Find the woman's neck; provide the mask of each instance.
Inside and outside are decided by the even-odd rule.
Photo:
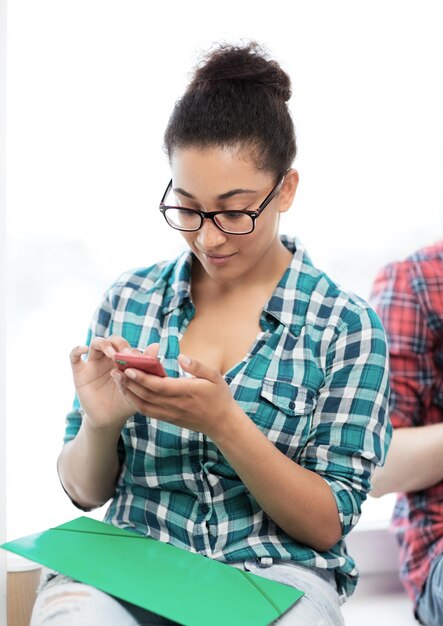
[[[260,291],[272,293],[286,270],[291,261],[292,257],[291,253],[278,238],[274,245],[270,246],[253,270],[241,276],[236,281],[225,282],[216,280],[206,272],[201,264],[195,259],[192,269],[192,291],[194,298],[200,290],[204,290],[206,295],[214,298],[223,297],[234,297],[239,294],[243,296],[248,293]]]

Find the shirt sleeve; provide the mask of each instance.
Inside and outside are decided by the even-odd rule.
[[[105,295],[102,303],[96,310],[88,331],[86,343],[88,347],[95,336],[105,337],[109,335],[109,329],[112,316],[111,293],[110,289]],[[71,411],[66,415],[66,421],[64,438],[63,442],[65,444],[74,439],[80,429],[83,415],[83,410],[76,394],[75,395]],[[120,436],[117,446],[117,451],[120,463],[123,463],[125,456],[125,451],[122,438]],[[91,511],[91,508],[84,507],[70,497],[64,488],[63,483],[61,483],[64,490],[70,499],[74,506],[85,512]]]
[[[387,408],[389,388],[386,337],[380,321],[374,311],[368,307],[355,311],[349,311],[328,351],[324,383],[320,390],[314,414],[310,440],[303,450],[301,459],[303,466],[322,476],[328,483],[335,497],[344,537],[359,520],[362,505],[370,488],[370,479],[375,466],[384,462],[391,436],[392,429],[387,414]]]
[[[102,302],[95,312],[88,330],[86,344],[88,347],[94,337],[105,337],[109,336],[109,331],[112,315],[111,288],[105,294]],[[80,428],[82,419],[83,411],[76,394],[74,400],[71,410],[66,417],[66,422],[64,438],[64,445],[75,438]]]
[[[90,345],[94,337],[108,337],[113,334],[116,321],[119,321],[119,333],[128,340],[131,345],[135,345],[134,335],[138,336],[134,329],[139,330],[137,326],[131,322],[131,294],[140,290],[146,293],[161,276],[164,271],[174,267],[174,263],[162,262],[149,267],[126,271],[120,275],[105,293],[100,304],[95,311],[87,334],[86,345]],[[81,426],[83,412],[76,395],[71,410],[67,415],[64,439],[65,444],[75,438]],[[121,437],[118,444],[118,450],[120,461],[124,459],[124,450]],[[124,323],[126,315],[128,321]]]
[[[394,427],[408,427],[422,425],[426,411],[432,403],[432,391],[436,374],[433,359],[433,337],[431,326],[428,322],[426,309],[422,305],[420,295],[414,285],[410,270],[410,264],[405,262],[388,266],[379,274],[374,283],[371,300],[385,328],[389,344],[391,393],[390,400],[390,417]],[[421,280],[420,290],[424,293],[424,284]]]

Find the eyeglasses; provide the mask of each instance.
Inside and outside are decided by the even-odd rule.
[[[169,183],[167,187],[160,203],[159,208],[169,226],[180,231],[191,232],[198,231],[202,226],[204,219],[209,219],[223,232],[227,234],[243,235],[251,233],[254,229],[256,220],[280,190],[285,175],[283,175],[278,182],[255,211],[242,210],[240,211],[233,211],[229,210],[206,212],[180,206],[175,194],[172,193],[172,179]],[[173,200],[173,204],[168,203]]]

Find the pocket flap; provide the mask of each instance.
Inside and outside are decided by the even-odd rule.
[[[290,382],[270,379],[264,379],[261,394],[264,398],[283,411],[289,416],[304,415],[312,413],[315,407],[317,400],[317,395],[315,391],[307,387],[299,387]]]

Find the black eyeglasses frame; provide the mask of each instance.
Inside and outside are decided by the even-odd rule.
[[[216,211],[206,212],[181,206],[164,205],[164,201],[172,187],[172,178],[167,186],[159,205],[159,210],[163,215],[167,223],[170,227],[183,232],[196,232],[202,227],[204,219],[210,219],[218,229],[226,234],[235,235],[244,235],[249,234],[255,230],[255,221],[278,193],[280,190],[286,175],[286,173],[279,178],[277,183],[255,211],[242,210],[238,211]],[[222,228],[216,221],[216,216],[224,213],[233,213],[246,214],[251,218],[252,229],[243,233],[233,233]],[[176,227],[171,225],[166,216],[167,210],[172,208],[184,210],[200,215],[200,225],[196,228],[189,229]]]

